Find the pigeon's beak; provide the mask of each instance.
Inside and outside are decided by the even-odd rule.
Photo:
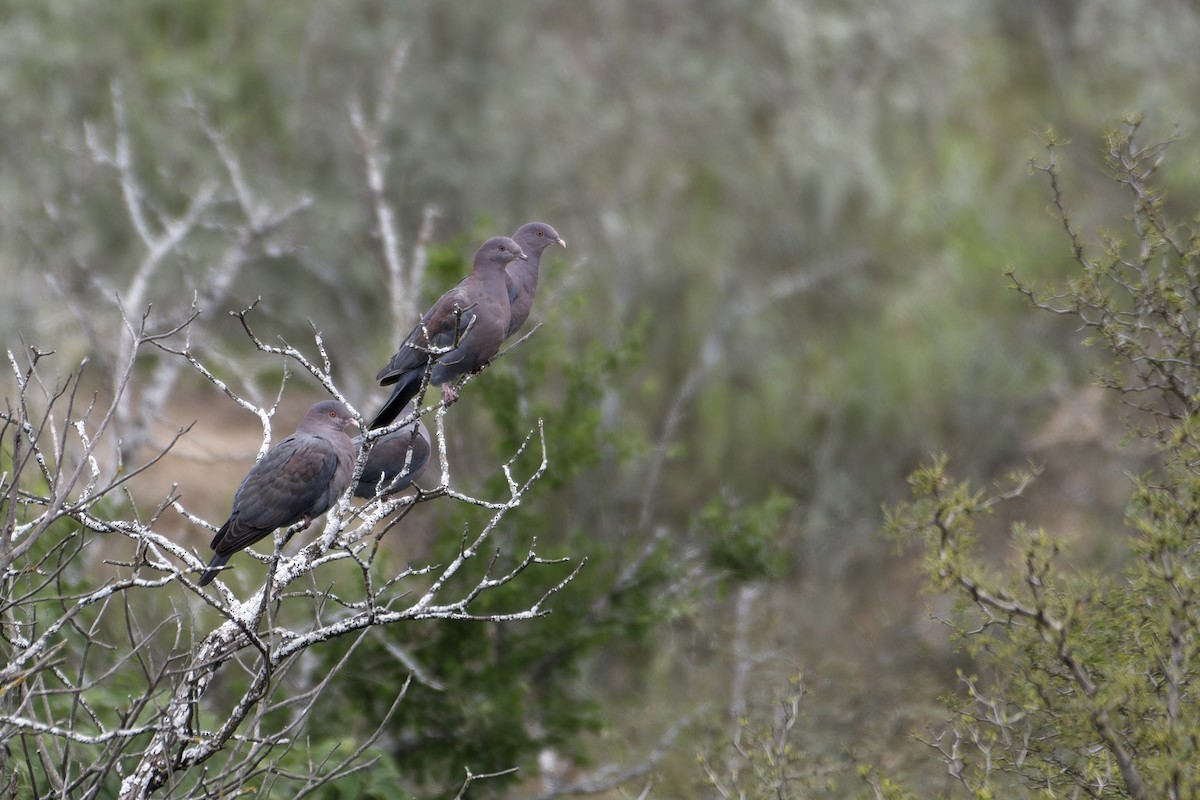
[[[524,261],[528,261],[528,255],[522,251],[517,254],[517,256],[519,259]]]
[[[361,426],[357,420],[351,417],[348,421],[348,425],[349,425],[361,430]]]
[[[567,244],[564,239],[560,237],[555,241],[560,245],[566,250]]]

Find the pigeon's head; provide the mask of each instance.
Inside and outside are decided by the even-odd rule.
[[[325,400],[314,405],[309,411],[301,424],[301,428],[307,429],[318,428],[333,428],[340,431],[348,425],[359,427],[348,407],[344,404],[335,400]]]
[[[516,259],[529,260],[519,244],[510,238],[501,236],[489,239],[481,246],[476,256],[477,263],[485,263],[495,265],[500,267]]]
[[[513,238],[526,254],[540,254],[546,247],[556,244],[566,248],[566,243],[554,228],[548,224],[540,222],[531,222],[524,225],[516,231]]]

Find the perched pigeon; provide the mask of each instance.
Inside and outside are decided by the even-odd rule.
[[[419,418],[414,424],[388,434],[375,441],[368,455],[363,471],[354,491],[355,496],[368,499],[373,498],[380,492],[385,497],[398,493],[409,487],[424,469],[430,457],[431,451],[429,431]],[[397,416],[402,417],[412,412],[414,407],[410,401]],[[361,437],[356,437],[354,441],[356,448],[361,446]]]
[[[443,295],[406,337],[389,363],[376,375],[381,386],[396,384],[391,395],[369,426],[374,429],[386,426],[398,417],[401,409],[418,394],[430,356],[428,349],[454,347],[450,351],[436,356],[430,378],[430,384],[441,386],[445,404],[453,403],[458,397],[450,382],[463,375],[480,370],[497,353],[507,334],[510,315],[506,281],[505,266],[515,259],[528,259],[518,244],[508,237],[494,237],[484,242],[475,255],[471,273],[455,287]]]
[[[338,401],[327,400],[316,404],[307,413],[295,432],[271,447],[251,469],[236,492],[230,516],[213,538],[211,546],[215,554],[199,581],[200,587],[208,584],[233,554],[264,538],[275,530],[302,521],[307,525],[331,506],[349,485],[355,461],[355,447],[342,429],[348,424],[357,425],[348,408]]]
[[[531,312],[538,283],[540,259],[546,247],[556,244],[566,247],[566,243],[551,225],[532,221],[520,227],[512,236],[528,257],[528,261],[515,261],[506,267],[508,293],[510,304],[510,318],[507,334],[509,338],[518,331],[525,322]]]

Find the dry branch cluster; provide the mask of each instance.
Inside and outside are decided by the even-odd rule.
[[[411,495],[351,504],[347,494],[328,512],[323,528],[298,550],[284,547],[293,531],[276,532],[273,553],[251,555],[270,564],[265,584],[241,600],[220,581],[207,593],[194,582],[206,559],[161,532],[184,523],[215,531],[216,526],[187,509],[173,491],[149,509],[140,504],[128,487],[132,478],[155,467],[189,429],[181,429],[165,443],[154,443],[155,424],[184,373],[194,370],[263,424],[262,453],[271,442],[273,416],[289,376],[298,369],[345,403],[320,333],[314,325],[315,360],[291,344],[267,345],[250,329],[249,309],[236,313],[257,351],[285,361],[285,376],[271,401],[255,385],[231,385],[223,356],[194,347],[244,267],[277,251],[279,229],[310,206],[306,196],[276,208],[256,195],[233,150],[196,106],[195,115],[226,173],[193,189],[187,209],[175,217],[162,211],[139,181],[119,85],[113,87],[113,141],[89,126],[86,141],[95,164],[110,167],[119,183],[129,226],[144,252],[127,285],[119,288],[92,277],[87,291],[113,299],[109,311],[74,294],[74,311],[92,334],[107,390],[85,390],[86,361],[64,378],[53,354],[31,346],[6,352],[14,388],[0,417],[0,664],[0,796],[89,797],[118,792],[121,798],[140,798],[166,787],[172,797],[226,796],[256,777],[267,791],[286,753],[305,746],[307,717],[355,648],[329,674],[314,674],[304,655],[309,648],[343,635],[358,643],[373,627],[415,620],[529,620],[548,613],[547,603],[579,570],[531,589],[525,607],[505,613],[477,615],[472,605],[482,596],[549,562],[531,549],[510,568],[498,568],[497,527],[546,471],[546,443],[540,424],[503,468],[509,496],[496,500],[476,497],[454,488],[443,408],[422,410],[436,421],[436,484]],[[459,547],[440,562],[394,569],[380,559],[382,536],[417,503],[440,497],[485,508],[491,517],[477,530],[464,530]],[[403,258],[372,129],[386,122],[386,109],[377,109],[369,123],[357,104],[351,118],[364,144],[363,155],[397,313],[405,312],[424,269],[424,247],[436,214],[427,210],[411,257]],[[152,307],[151,288],[169,280],[194,238],[218,228],[226,246],[204,275],[205,292],[176,307]],[[304,773],[285,775],[296,797],[371,763],[364,753],[384,733],[382,724],[349,753],[306,753]],[[541,449],[540,463],[527,475],[516,475],[513,462],[529,447]],[[491,558],[481,578],[462,579],[465,564]],[[407,654],[397,654],[399,667],[421,681],[421,668]],[[343,562],[336,586],[321,567]],[[380,701],[396,708],[404,693]],[[389,429],[367,433],[368,444]]]

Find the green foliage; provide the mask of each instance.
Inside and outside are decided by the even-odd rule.
[[[786,574],[791,564],[791,551],[782,535],[785,520],[794,507],[795,501],[775,490],[761,502],[741,507],[723,495],[715,497],[697,514],[693,524],[699,531],[701,539],[709,543],[711,564],[716,569],[730,572],[738,581],[778,580]]]
[[[979,523],[1003,501],[1019,495],[1033,476],[1020,476],[1011,490],[988,494],[949,477],[944,456],[910,477],[913,499],[888,513],[887,530],[901,542],[921,548],[932,587],[958,596],[957,631],[983,674],[959,674],[964,694],[948,699],[952,724],[926,743],[942,754],[952,774],[973,797],[1019,797],[1178,798],[1200,796],[1200,629],[1196,615],[1200,578],[1192,567],[1200,542],[1200,470],[1196,469],[1196,392],[1200,370],[1200,258],[1196,246],[1200,228],[1174,223],[1151,180],[1168,143],[1142,147],[1135,137],[1141,120],[1132,118],[1105,136],[1106,167],[1133,203],[1129,242],[1106,233],[1099,256],[1089,254],[1066,209],[1055,158],[1057,139],[1049,139],[1050,160],[1035,167],[1048,175],[1057,209],[1081,272],[1060,294],[1042,294],[1016,284],[1038,307],[1076,317],[1090,333],[1089,343],[1103,345],[1114,358],[1100,379],[1138,412],[1129,422],[1130,436],[1156,444],[1161,466],[1137,480],[1125,521],[1135,534],[1119,576],[1069,568],[1062,563],[1065,542],[1044,531],[1012,526],[1013,568],[997,572],[980,551]]]

